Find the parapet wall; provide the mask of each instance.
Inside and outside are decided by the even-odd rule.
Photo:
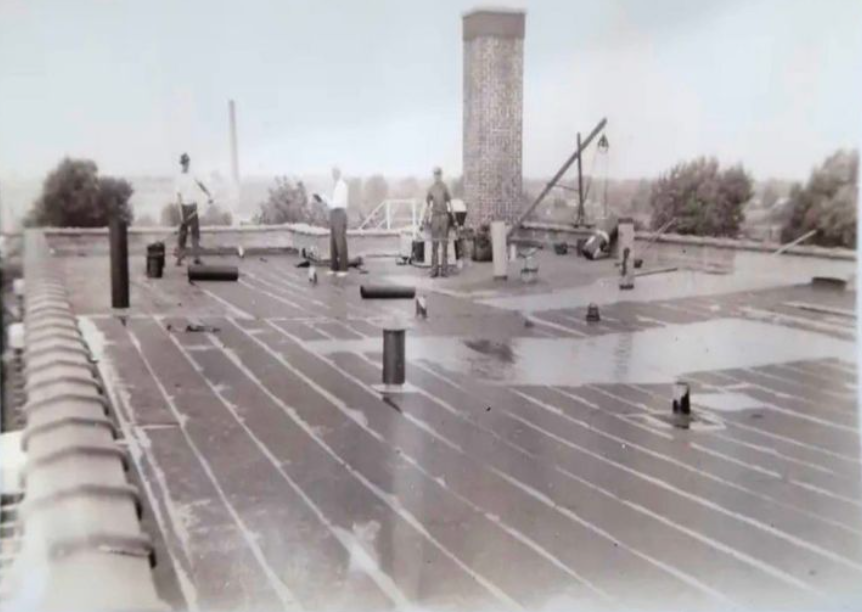
[[[265,226],[215,227],[202,227],[202,244],[205,249],[217,252],[235,252],[240,245],[247,253],[280,251],[296,252],[302,249],[315,248],[320,257],[328,258],[330,240],[328,228],[296,224]],[[109,248],[107,228],[53,228],[43,230],[49,245],[58,255],[77,255],[108,254]],[[400,235],[399,230],[348,230],[350,256],[394,256],[399,253]],[[670,234],[664,234],[655,240],[664,243],[772,253],[782,246],[776,243],[726,238],[717,238]],[[548,243],[576,240],[589,235],[589,231],[564,225],[528,222],[517,232],[518,236]],[[164,227],[131,227],[129,231],[129,253],[135,255],[144,255],[147,244],[157,241],[165,241],[171,251],[176,243],[176,229]],[[856,261],[856,251],[852,249],[800,245],[786,249],[785,254],[792,255]],[[652,232],[637,232],[636,239],[643,242],[653,239]]]
[[[636,233],[636,241],[654,241],[662,243],[714,248],[772,253],[782,247],[778,243],[729,238],[715,238],[667,233],[655,238],[653,232],[643,231]],[[519,236],[549,243],[568,241],[573,242],[578,239],[589,235],[591,231],[564,225],[526,222],[518,232]],[[855,261],[857,257],[856,250],[844,248],[831,248],[803,245],[798,245],[784,250],[783,254],[802,256]]]
[[[320,257],[329,257],[330,234],[327,228],[298,224],[228,227],[201,227],[201,244],[204,249],[216,252],[234,252],[241,246],[247,253],[281,251],[294,252],[304,249],[315,248]],[[58,255],[103,255],[109,253],[108,228],[50,228],[43,230],[49,245]],[[379,255],[394,255],[398,253],[399,235],[398,230],[350,230],[348,234],[350,255],[372,256]],[[128,248],[131,255],[143,255],[148,244],[163,240],[168,245],[168,252],[172,252],[177,240],[177,228],[161,227],[131,227],[128,231]]]

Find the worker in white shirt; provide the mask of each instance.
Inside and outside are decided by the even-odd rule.
[[[332,172],[334,184],[331,198],[327,199],[315,194],[315,198],[324,201],[329,208],[330,214],[331,245],[330,249],[331,269],[328,273],[342,277],[348,275],[348,269],[347,220],[348,187],[338,167],[333,167]]]
[[[209,204],[213,202],[211,194],[200,180],[189,172],[190,158],[187,153],[183,153],[180,160],[182,170],[175,180],[175,193],[180,211],[180,223],[177,254],[177,265],[180,265],[185,257],[185,253],[187,236],[190,229],[194,256],[194,263],[202,263],[199,256],[200,238],[200,227],[197,208],[198,201],[205,196]]]

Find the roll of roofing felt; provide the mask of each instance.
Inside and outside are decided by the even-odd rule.
[[[239,271],[237,267],[224,265],[219,266],[215,265],[194,264],[188,266],[188,275],[189,281],[237,281],[239,277]]]
[[[411,287],[388,285],[390,286],[378,285],[363,285],[359,287],[362,299],[413,299],[415,296],[415,288]]]

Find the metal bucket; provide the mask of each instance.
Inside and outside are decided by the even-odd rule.
[[[146,274],[148,278],[162,278],[165,264],[165,245],[161,241],[147,246],[146,265]]]

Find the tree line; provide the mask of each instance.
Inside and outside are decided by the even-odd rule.
[[[744,206],[753,196],[753,183],[749,174],[740,166],[721,169],[715,159],[704,158],[677,165],[653,184],[650,197],[652,229],[658,229],[674,218],[673,232],[705,236],[737,237],[744,218]],[[809,243],[823,246],[855,248],[857,240],[856,227],[859,157],[858,151],[838,150],[814,169],[805,184],[794,184],[786,201],[780,205],[776,195],[769,185],[762,196],[771,212],[769,218],[781,226],[780,240],[787,243],[814,231]]]
[[[754,180],[740,164],[723,168],[715,158],[699,158],[678,164],[653,181],[622,181],[623,187],[608,195],[608,208],[613,211],[647,211],[652,229],[664,227],[672,219],[675,233],[704,236],[737,237],[745,217],[745,208],[754,195]],[[781,226],[781,242],[788,242],[813,231],[812,244],[855,248],[859,161],[858,151],[838,150],[814,169],[806,182],[793,184],[785,202],[781,202],[770,183],[761,195],[762,205],[769,208],[772,220]],[[131,199],[133,187],[126,179],[100,175],[96,164],[89,160],[65,158],[46,176],[41,193],[24,219],[25,226],[96,227],[107,225],[112,215],[117,214],[131,224],[135,219]],[[328,219],[327,207],[311,197],[302,181],[277,177],[253,219],[258,224],[304,223],[326,226]],[[393,186],[379,173],[364,180],[357,178],[348,179],[349,212],[355,225],[388,197],[422,198],[423,186],[416,178],[405,178]],[[231,225],[231,213],[211,204],[201,211],[202,225]],[[180,220],[177,205],[167,202],[159,219],[162,225],[177,226]],[[463,184],[459,177],[450,182],[453,197],[463,197]],[[154,224],[149,218],[138,221]]]

